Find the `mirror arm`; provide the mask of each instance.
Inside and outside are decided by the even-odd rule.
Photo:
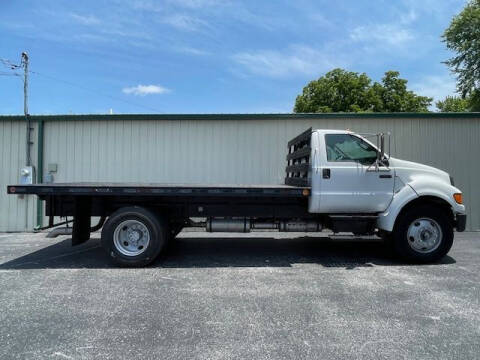
[[[373,164],[375,167],[375,171],[380,171],[380,166],[385,166],[388,170],[389,168],[387,165],[384,161],[389,159],[385,159],[385,142],[384,133],[380,133],[378,134],[377,135],[377,149],[379,148],[381,149],[377,151],[377,158],[375,162],[367,168],[367,171],[371,171],[370,169]]]

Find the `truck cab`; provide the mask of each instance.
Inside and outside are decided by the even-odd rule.
[[[375,216],[375,227],[378,233],[388,238],[396,236],[407,239],[408,247],[400,246],[399,252],[417,256],[412,250],[427,258],[441,246],[441,241],[449,242],[448,237],[453,239],[452,228],[464,232],[466,220],[465,208],[460,190],[454,186],[453,178],[447,173],[439,169],[422,164],[394,158],[384,152],[384,134],[373,134],[377,139],[377,146],[365,137],[347,130],[316,130],[311,132],[310,146],[311,150],[311,174],[307,177],[311,187],[311,196],[309,202],[309,212],[338,217],[348,222],[348,216],[354,219],[360,216]],[[355,234],[354,220],[350,226]]]
[[[449,174],[439,169],[422,164],[391,157],[366,138],[347,130],[314,130],[311,135],[311,152],[312,164],[311,185],[312,193],[309,204],[309,211],[313,213],[347,213],[378,214],[379,218],[377,224],[378,228],[387,231],[393,231],[394,222],[399,210],[412,201],[423,198],[441,204],[449,208],[455,218],[459,217],[463,220],[465,213],[461,191],[454,186],[453,179]],[[382,138],[384,134],[374,134]]]

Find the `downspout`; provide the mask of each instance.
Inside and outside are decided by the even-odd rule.
[[[43,174],[44,140],[44,119],[39,118],[37,122],[37,179],[37,183],[39,184],[43,183]],[[43,225],[43,211],[42,202],[37,196],[37,219],[35,229],[41,228]]]

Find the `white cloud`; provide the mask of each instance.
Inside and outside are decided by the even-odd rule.
[[[307,14],[309,20],[312,21],[314,25],[318,27],[331,28],[334,26],[334,22],[321,13],[317,12],[313,13],[311,13]]]
[[[453,15],[461,10],[465,6],[466,0],[444,0],[440,1],[436,0],[402,0],[401,2],[403,5],[416,12],[422,13],[422,16],[426,15],[431,18],[431,17],[435,17],[443,19],[449,18]],[[452,14],[452,8],[454,11]]]
[[[168,2],[176,5],[188,8],[196,9],[200,8],[209,7],[226,3],[228,3],[228,1],[212,0],[169,0]]]
[[[198,56],[203,56],[210,55],[210,52],[200,49],[187,46],[183,46],[185,47],[174,47],[175,51],[186,54]]]
[[[137,0],[133,1],[128,3],[128,4],[137,10],[151,11],[154,12],[162,12],[164,9],[164,7],[150,0]]]
[[[360,26],[354,29],[350,34],[350,38],[355,41],[378,41],[394,46],[399,46],[404,44],[414,39],[414,35],[412,33],[409,29],[399,27],[398,25],[392,24],[377,24],[375,25]]]
[[[251,52],[244,52],[238,53],[233,56],[233,60],[249,72],[255,75],[277,78],[287,77],[299,75],[318,75],[323,72],[332,68],[340,66],[338,59],[334,61],[326,55],[327,51],[323,51],[304,45],[293,45],[285,51],[269,50],[262,50]]]
[[[183,14],[172,14],[174,15],[167,16],[162,19],[161,22],[172,26],[180,30],[193,31],[197,31],[203,28],[208,27],[208,23],[198,18]]]
[[[419,81],[412,84],[412,88],[417,94],[434,98],[433,105],[436,101],[443,100],[447,96],[459,95],[456,92],[456,81],[452,76],[448,75],[430,75],[424,77]],[[432,104],[432,110],[434,107]]]
[[[141,84],[136,86],[123,88],[122,92],[126,94],[132,94],[136,96],[144,96],[152,94],[165,94],[171,92],[171,90],[161,86],[157,85],[141,85]]]
[[[84,25],[95,25],[100,24],[100,19],[92,15],[83,15],[75,13],[70,13],[70,17],[77,22]]]
[[[136,0],[130,3],[136,9],[158,12],[163,12],[168,9],[168,5],[172,5],[177,8],[193,9],[197,9],[206,8],[214,6],[228,5],[231,1],[223,0],[167,0],[162,3],[157,1],[151,0]]]
[[[413,9],[410,9],[408,13],[400,14],[400,22],[403,24],[410,24],[415,21],[417,20],[418,16],[417,12]]]

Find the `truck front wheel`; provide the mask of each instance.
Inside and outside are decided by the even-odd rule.
[[[138,267],[145,266],[152,262],[159,254],[165,245],[168,239],[168,227],[165,221],[154,213],[142,207],[133,206],[122,208],[118,210],[110,216],[102,230],[101,240],[102,246],[110,257],[120,265]]]
[[[434,262],[444,257],[449,251],[453,243],[453,226],[451,220],[444,211],[440,208],[425,205],[414,208],[408,210],[397,219],[393,233],[393,243],[396,253],[400,255],[404,260],[420,263]]]

